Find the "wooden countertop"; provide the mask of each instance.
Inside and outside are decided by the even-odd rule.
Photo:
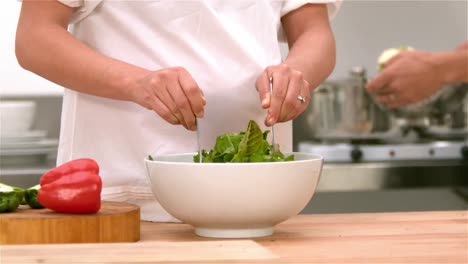
[[[141,229],[141,241],[133,243],[97,244],[68,244],[4,246],[0,247],[0,263],[155,263],[159,262],[188,263],[282,263],[300,262],[305,263],[467,263],[468,259],[468,211],[449,211],[445,212],[380,213],[360,214],[308,215],[297,216],[277,226],[274,235],[270,237],[254,239],[212,239],[197,237],[190,226],[183,224],[154,223],[142,222]]]

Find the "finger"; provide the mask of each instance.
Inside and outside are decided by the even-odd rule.
[[[391,77],[390,73],[387,68],[370,81],[368,83],[366,86],[367,91],[372,94],[376,94],[380,92],[379,90],[386,86],[391,81]]]
[[[172,114],[172,112],[159,98],[155,97],[151,106],[152,110],[156,112],[159,116],[171,124],[175,125],[180,124],[179,120]]]
[[[380,104],[384,105],[388,108],[391,109],[399,107],[401,104],[401,99],[398,99],[396,95],[394,94],[388,94],[386,95],[379,95],[376,99]]]
[[[156,91],[160,90],[159,82],[154,79],[149,82],[150,83],[143,88],[146,88],[142,91],[143,99],[144,97],[144,102],[143,106],[146,108],[155,112],[162,118],[171,124],[175,125],[180,124],[179,120],[173,114],[161,99],[157,95]]]
[[[395,93],[395,89],[390,86],[391,85],[387,85],[382,87],[375,93],[373,94],[378,95],[380,95],[378,96],[385,95],[394,94]]]
[[[379,95],[375,97],[375,99],[378,103],[382,105],[387,106],[388,102],[389,102],[388,97],[388,95]]]
[[[202,97],[202,101],[204,107],[206,104],[206,99],[204,93],[202,89],[200,89],[200,90]]]
[[[402,107],[407,106],[415,102],[409,98],[408,98],[403,94],[401,94],[395,93],[393,99],[388,103],[388,107],[391,108],[398,108]]]
[[[269,76],[266,70],[257,78],[256,83],[256,88],[259,94],[261,102],[262,108],[265,109],[269,108],[270,104],[270,90],[269,85],[270,87],[269,80]]]
[[[395,63],[395,62],[399,60],[403,57],[409,52],[412,52],[410,51],[399,51],[399,52],[388,60],[384,65],[385,68],[387,68],[391,65]]]
[[[308,82],[304,80],[303,81],[303,86],[300,93],[303,97],[304,98],[304,102],[302,104],[302,102],[298,100],[300,102],[296,106],[295,112],[291,113],[291,115],[287,117],[287,120],[285,121],[293,120],[306,110],[311,100],[311,95],[310,86]]]
[[[169,93],[175,102],[178,109],[182,115],[183,119],[183,123],[186,128],[193,131],[196,130],[195,115],[192,110],[190,103],[178,81],[173,79],[168,85],[168,89]]]
[[[400,107],[401,105],[402,104],[398,101],[391,101],[387,103],[387,107],[390,109],[394,109]]]
[[[158,89],[154,89],[155,96],[168,108],[173,116],[177,119],[179,124],[185,123],[182,115],[177,107],[177,106],[174,100],[170,94],[167,87],[166,86]]]
[[[387,103],[387,108],[391,109],[395,109],[400,107],[404,105],[399,101],[398,100],[396,101],[391,101]]]
[[[202,118],[204,115],[204,106],[206,103],[206,101],[201,90],[198,85],[189,73],[183,69],[179,69],[179,83],[190,105],[192,112],[198,117]]]
[[[298,72],[292,72],[289,81],[286,95],[281,107],[281,110],[279,116],[278,122],[285,122],[289,116],[296,114],[296,111],[302,103],[297,97],[302,93],[304,83],[303,82],[303,77],[302,73]]]
[[[284,68],[280,68],[280,69],[273,72],[269,74],[273,79],[273,86],[268,113],[265,124],[268,126],[274,125],[278,121],[280,112],[281,110],[282,104],[286,96],[289,82],[288,70]]]
[[[462,43],[457,46],[456,50],[463,50],[468,49],[468,41],[466,41]]]

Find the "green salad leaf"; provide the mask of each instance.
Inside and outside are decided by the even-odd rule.
[[[279,146],[276,147],[277,151],[268,143],[267,138],[269,130],[262,132],[256,121],[250,120],[246,131],[238,133],[228,133],[217,137],[215,145],[213,149],[209,151],[202,150],[202,162],[207,163],[245,162],[266,162],[289,161],[295,160],[293,155],[285,156],[279,151]],[[200,158],[199,153],[193,157],[194,162],[199,162]]]

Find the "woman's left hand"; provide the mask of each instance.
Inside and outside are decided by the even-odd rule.
[[[295,119],[299,115],[306,109],[311,97],[311,91],[309,83],[304,78],[302,72],[298,71],[283,63],[278,65],[267,67],[263,73],[257,78],[256,84],[256,88],[260,96],[262,108],[269,110],[264,125],[271,126],[279,122],[284,122]],[[273,85],[271,96],[270,93],[270,77]]]

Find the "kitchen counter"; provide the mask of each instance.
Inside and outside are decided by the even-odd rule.
[[[254,239],[213,239],[197,237],[190,226],[183,224],[141,222],[141,241],[136,243],[92,244],[39,245],[1,246],[0,251],[0,263],[154,263],[158,262],[189,263],[289,263],[293,262],[312,263],[468,263],[468,211],[428,212],[348,214],[299,215],[277,226],[274,236]]]

